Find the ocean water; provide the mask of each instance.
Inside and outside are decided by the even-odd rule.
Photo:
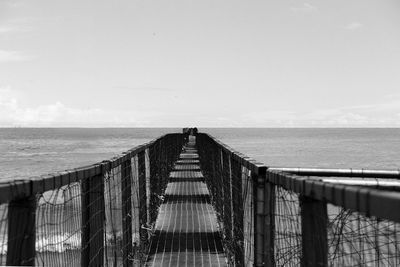
[[[389,169],[400,169],[400,128],[287,128],[255,129],[243,129],[204,129],[233,148],[269,166],[278,167],[311,167],[344,168]]]
[[[11,179],[22,179],[92,164],[108,159],[136,146],[152,140],[165,133],[181,131],[180,129],[142,128],[129,129],[121,128],[90,129],[72,128],[0,128],[0,180]]]
[[[270,166],[301,167],[363,168],[378,169],[400,169],[400,129],[372,129],[368,128],[360,129],[319,129],[265,128],[261,129],[235,128],[217,128],[203,129],[199,128],[201,132],[208,132],[233,148]],[[22,128],[0,128],[0,180],[17,179],[22,179],[91,164],[110,158],[122,152],[169,132],[181,132],[180,128],[117,128],[95,129],[63,128],[40,129]]]

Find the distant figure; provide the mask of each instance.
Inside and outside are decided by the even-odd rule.
[[[192,130],[192,135],[197,135],[198,131],[198,130],[195,126]]]
[[[189,135],[191,132],[191,128],[183,128],[182,132],[183,130],[183,134],[184,142],[186,144],[189,140]]]

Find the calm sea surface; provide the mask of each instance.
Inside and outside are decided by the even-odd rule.
[[[200,131],[210,133],[233,148],[270,166],[307,167],[333,167],[389,169],[400,169],[400,129],[287,129],[283,128],[269,129],[222,128],[214,129],[200,129]],[[168,132],[180,132],[181,129],[152,128],[82,129],[69,128],[57,129],[36,129],[22,128],[0,129],[0,179],[21,179],[99,162]]]

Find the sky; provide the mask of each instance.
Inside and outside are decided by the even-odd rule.
[[[161,0],[129,1],[79,0],[0,0],[0,127],[182,127],[186,126],[209,127],[400,127],[400,2],[396,0],[337,0],[333,1],[255,0]]]

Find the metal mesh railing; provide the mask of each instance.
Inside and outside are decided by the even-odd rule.
[[[0,204],[0,264],[1,266],[6,265],[7,248],[8,232],[8,225],[7,221],[8,213],[8,204]]]
[[[71,183],[56,190],[48,191],[37,195],[36,218],[36,265],[45,266],[54,265],[55,262],[61,262],[65,265],[74,265],[76,266],[80,264],[81,234],[81,210],[80,183]]]
[[[299,195],[291,191],[286,190],[280,187],[275,187],[275,210],[274,214],[275,220],[274,242],[275,262],[277,266],[299,266],[301,257],[301,225],[300,214]]]
[[[241,176],[242,184],[242,198],[243,202],[241,206],[239,206],[243,211],[243,262],[243,266],[253,266],[254,262],[254,216],[254,201],[253,184],[251,178],[251,174],[250,170],[245,167],[242,167],[242,178]]]
[[[168,174],[183,145],[183,134],[168,134],[154,141],[126,152],[122,155],[96,165],[68,171],[58,174],[31,180],[8,182],[0,184],[0,203],[5,203],[0,205],[0,265],[20,265],[33,264],[41,266],[120,266],[142,265],[145,259],[159,205],[158,196],[162,194],[166,184]]]
[[[328,245],[329,249],[328,260],[330,266],[399,266],[400,262],[400,224],[395,222],[377,218],[373,216],[369,217],[359,213],[333,205],[328,205],[328,216],[329,220],[328,227]]]
[[[200,133],[197,138],[201,164],[218,216],[219,225],[224,237],[224,247],[230,266],[398,266],[400,262],[400,216],[397,211],[400,206],[400,193],[395,183],[388,183],[386,179],[400,179],[400,171],[368,170],[353,170],[281,168],[268,168],[242,155],[209,135]],[[374,177],[374,182],[356,181],[354,177]],[[339,177],[353,177],[352,179],[335,179],[335,175]],[[331,176],[328,180],[318,176]]]
[[[206,181],[212,197],[212,202],[216,211],[220,229],[222,233],[223,237],[224,250],[230,265],[243,266],[253,266],[255,253],[254,248],[255,231],[254,229],[255,219],[254,182],[254,168],[253,172],[241,161],[239,157],[234,157],[232,151],[228,150],[213,140],[207,135],[199,134],[197,138],[200,161]],[[244,156],[237,152],[237,155]]]
[[[122,188],[121,165],[105,173],[104,180],[104,192],[105,214],[105,254],[105,265],[118,266],[122,264],[122,254],[123,246],[122,241],[123,237],[122,220],[123,222],[122,207]]]

